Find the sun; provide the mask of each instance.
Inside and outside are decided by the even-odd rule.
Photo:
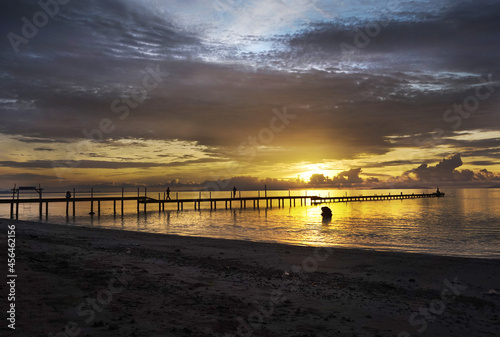
[[[332,178],[334,176],[340,172],[342,171],[340,170],[330,169],[327,165],[323,164],[305,164],[300,167],[299,167],[297,171],[301,173],[298,174],[305,180],[309,180],[312,175],[317,174],[322,174],[326,177]]]

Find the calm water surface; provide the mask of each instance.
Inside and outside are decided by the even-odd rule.
[[[65,204],[50,204],[49,217],[42,216],[44,222],[93,227],[102,227],[135,231],[268,242],[276,242],[296,245],[349,247],[390,251],[417,252],[441,255],[500,258],[500,189],[445,189],[446,197],[439,198],[327,204],[333,211],[332,222],[324,223],[321,217],[321,206],[300,206],[300,200],[295,208],[286,201],[285,208],[278,208],[275,201],[273,209],[266,209],[263,201],[260,208],[254,210],[252,202],[247,203],[247,209],[239,209],[239,202],[234,202],[232,210],[224,210],[224,203],[219,203],[217,211],[210,211],[208,202],[199,210],[194,210],[193,204],[185,204],[184,211],[178,212],[176,204],[167,205],[165,212],[159,213],[157,205],[149,205],[148,213],[144,213],[141,204],[141,213],[137,215],[135,202],[125,202],[125,216],[113,216],[113,202],[102,202],[102,216],[91,218],[88,214],[91,204],[77,203],[77,218],[65,218]],[[322,196],[399,194],[401,190],[367,190],[361,191],[309,190],[305,191],[291,191],[292,195],[315,195]],[[38,204],[26,205],[20,204],[20,220],[38,220]],[[199,192],[180,192],[178,198],[198,198]],[[9,205],[0,205],[0,217],[9,217]],[[269,196],[288,196],[289,191],[270,191]],[[228,197],[230,192],[213,192],[212,197]],[[258,196],[258,192],[243,191],[242,197]],[[405,190],[404,193],[421,193],[434,191]],[[149,192],[148,196],[158,198],[158,192]],[[127,195],[136,196],[137,192],[130,191]],[[208,197],[208,192],[203,192],[202,197]],[[109,194],[94,194],[94,196],[104,196]],[[177,197],[174,191],[171,196]]]

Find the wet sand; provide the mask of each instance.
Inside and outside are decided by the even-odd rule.
[[[15,331],[8,328],[9,321],[4,319],[0,330],[4,336],[245,336],[399,336],[496,336],[500,328],[500,260],[474,259],[335,248],[300,247],[275,244],[130,232],[104,229],[55,225],[0,219],[2,258],[6,262],[8,226],[16,225]],[[0,285],[2,312],[6,312],[10,303],[6,299],[11,286],[3,281]],[[5,279],[8,274],[6,263],[2,263],[2,274]]]

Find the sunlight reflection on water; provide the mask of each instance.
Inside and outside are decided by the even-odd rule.
[[[64,204],[50,204],[49,215],[47,222],[169,234],[282,243],[297,245],[352,247],[367,249],[430,253],[442,255],[488,257],[500,258],[500,189],[449,189],[444,198],[343,203],[327,204],[333,211],[332,223],[322,223],[321,206],[300,206],[300,200],[294,208],[287,201],[284,208],[278,208],[276,201],[272,209],[265,209],[265,202],[261,202],[260,209],[253,209],[253,202],[247,203],[247,209],[240,209],[239,202],[233,204],[233,210],[224,210],[224,202],[219,202],[217,210],[211,211],[209,203],[202,205],[202,210],[194,210],[193,204],[185,204],[184,211],[178,212],[175,204],[166,205],[166,212],[158,213],[158,205],[149,205],[147,213],[136,214],[136,202],[125,202],[125,216],[113,216],[113,202],[102,202],[102,216],[91,219],[88,213],[91,203],[77,204],[77,217],[66,219]],[[401,191],[377,190],[364,191],[312,190],[307,191],[291,191],[292,195],[308,195],[333,196],[350,195],[399,194]],[[38,221],[38,204],[20,207],[20,219]],[[180,198],[198,198],[199,192],[181,193]],[[9,205],[1,205],[0,216],[9,217]],[[228,197],[228,192],[213,192],[212,197]],[[288,196],[289,191],[273,191],[268,194]],[[243,191],[243,197],[257,196],[258,192]],[[422,193],[422,190],[407,191],[403,193]],[[155,198],[158,194],[153,192],[147,195]],[[209,197],[206,191],[202,197]]]

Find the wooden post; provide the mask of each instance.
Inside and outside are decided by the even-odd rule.
[[[17,192],[17,196],[16,211],[16,220],[18,219],[19,213],[19,189]]]
[[[100,217],[101,213],[101,202],[102,201],[98,200],[98,217]]]
[[[124,188],[122,187],[121,205],[121,214],[123,217],[124,213]]]
[[[93,216],[95,214],[93,210],[94,205],[93,200],[93,188],[91,188],[91,208],[90,215]]]
[[[161,212],[161,195],[162,194],[158,193],[158,198],[159,212]]]
[[[48,218],[48,214],[49,204],[50,203],[46,202],[46,208],[45,212],[46,218]]]
[[[147,187],[145,187],[144,202],[144,213],[147,213],[147,205],[146,200],[147,202]]]
[[[75,202],[76,194],[76,190],[77,189],[73,188],[73,204],[72,207],[73,205],[72,213],[74,219],[76,215],[76,200]]]
[[[10,218],[12,219],[14,216],[14,208],[15,198],[16,184],[12,190],[13,194],[11,205],[10,212]]]
[[[69,201],[67,198],[66,203],[66,217],[69,217]]]
[[[140,210],[139,200],[140,196],[140,191],[138,186],[137,191],[137,214],[139,214]]]
[[[41,187],[39,184],[39,216],[41,219],[42,215],[42,191],[40,187]]]
[[[114,215],[116,218],[116,199],[113,200]]]

